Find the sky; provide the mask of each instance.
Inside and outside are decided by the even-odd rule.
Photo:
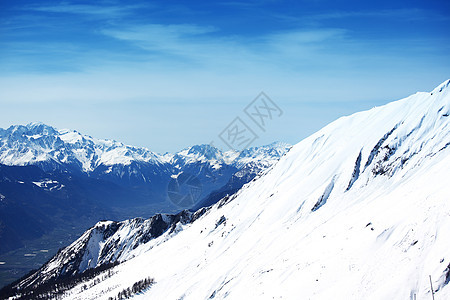
[[[155,152],[174,152],[191,145],[213,143],[221,149],[228,147],[219,136],[237,117],[255,133],[254,146],[280,141],[295,144],[337,118],[405,97],[418,91],[429,91],[450,77],[450,1],[344,1],[338,0],[260,1],[71,1],[19,0],[0,2],[0,128],[39,121],[58,128],[69,128],[94,137],[113,139],[132,145],[146,147]],[[281,111],[268,119],[263,129],[244,111],[263,91]]]

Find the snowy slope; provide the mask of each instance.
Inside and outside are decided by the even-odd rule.
[[[157,281],[152,287],[137,295],[133,299],[417,299],[431,299],[429,275],[431,276],[437,299],[450,299],[450,203],[447,189],[450,165],[450,81],[446,81],[430,93],[418,93],[396,102],[337,120],[293,147],[276,165],[240,190],[237,194],[214,205],[194,223],[178,224],[177,232],[167,233],[121,255],[124,262],[114,268],[115,275],[100,282],[85,291],[80,284],[65,293],[66,299],[105,299],[116,296],[118,292],[149,276]]]

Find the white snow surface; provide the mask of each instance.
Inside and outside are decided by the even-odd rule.
[[[55,189],[59,190],[65,187],[64,185],[59,183],[58,181],[52,180],[44,180],[36,182],[31,182],[38,187],[45,189],[51,190],[55,190]]]
[[[446,81],[431,93],[418,93],[387,105],[339,119],[296,145],[274,166],[254,181],[246,185],[225,205],[216,204],[203,216],[191,224],[180,226],[178,232],[161,236],[124,254],[129,259],[113,269],[118,273],[83,292],[82,284],[65,293],[65,299],[105,299],[116,296],[118,292],[149,276],[155,278],[156,284],[132,299],[379,299],[431,299],[429,274],[432,278],[436,299],[450,299],[450,286],[448,282],[450,259],[450,202],[448,189],[450,164],[450,81]],[[222,216],[227,219],[219,225]]]

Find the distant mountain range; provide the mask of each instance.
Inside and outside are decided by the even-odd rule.
[[[450,163],[450,79],[430,92],[422,92],[389,104],[339,119],[297,144],[271,168],[265,170],[232,196],[226,196],[212,206],[192,212],[186,210],[176,214],[159,214],[147,219],[136,218],[121,222],[107,221],[99,222],[37,270],[2,291],[3,295],[26,299],[40,295],[44,298],[79,299],[122,299],[133,295],[137,299],[403,299],[450,299],[450,209],[448,187]],[[49,188],[59,189],[61,185],[46,183]]]
[[[212,204],[227,194],[232,194],[262,171],[272,166],[290,149],[290,145],[283,143],[275,143],[266,146],[251,148],[241,152],[230,151],[224,152],[209,145],[196,145],[175,153],[158,154],[144,148],[128,146],[116,141],[95,139],[72,130],[59,130],[41,123],[33,123],[26,125],[16,125],[0,131],[0,262],[8,259],[2,254],[28,246],[28,241],[46,236],[46,242],[40,243],[41,247],[54,254],[58,248],[72,241],[74,236],[79,234],[100,220],[106,219],[121,220],[137,217],[150,217],[157,213],[177,213],[185,209],[195,210],[203,206]],[[196,181],[196,194],[184,202],[183,197],[193,189],[184,178]],[[58,237],[51,237],[55,230],[59,231]],[[7,260],[5,265],[0,265],[0,274],[7,264]]]

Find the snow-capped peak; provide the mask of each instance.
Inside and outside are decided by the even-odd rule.
[[[8,128],[9,129],[3,130],[2,135],[10,134],[16,136],[25,136],[33,138],[38,138],[44,136],[53,135],[57,134],[57,130],[54,128],[43,123],[39,122],[35,122],[24,125],[26,126],[20,125],[13,125]]]
[[[221,160],[223,157],[223,152],[218,149],[208,144],[204,144],[200,145],[196,145],[186,148],[175,154],[175,155],[193,159],[198,160]]]
[[[92,172],[100,166],[129,165],[134,162],[141,163],[147,163],[159,165],[164,164],[170,164],[177,160],[181,159],[185,162],[206,162],[210,160],[212,164],[223,163],[230,163],[230,157],[236,158],[237,154],[223,153],[218,149],[210,145],[198,145],[186,148],[174,154],[161,155],[144,148],[129,146],[113,140],[97,139],[80,133],[74,130],[65,129],[59,130],[45,124],[38,122],[25,125],[18,125],[12,126],[5,130],[0,129],[0,163],[8,165],[26,165],[47,162],[80,166],[83,172]],[[284,151],[281,147],[278,151]],[[275,149],[278,146],[274,144]]]
[[[445,90],[443,89],[447,89],[450,85],[450,79],[449,79],[445,81],[439,85],[431,92],[432,94],[436,93],[440,93],[441,92]]]

